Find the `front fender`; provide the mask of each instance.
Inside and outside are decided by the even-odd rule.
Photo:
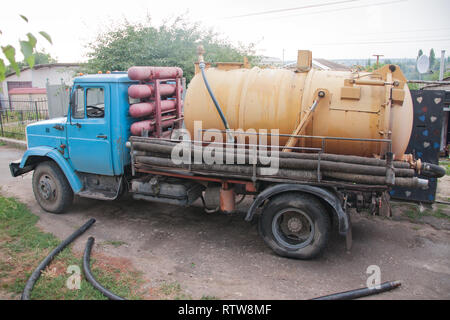
[[[19,168],[22,169],[29,165],[27,162],[30,157],[47,157],[55,161],[58,165],[65,175],[75,194],[83,190],[83,185],[79,178],[69,163],[55,148],[41,146],[39,147],[34,147],[27,150],[23,156],[20,163]]]
[[[336,194],[323,188],[308,185],[292,184],[280,184],[269,187],[258,195],[250,207],[245,218],[246,221],[251,221],[257,209],[268,199],[278,194],[295,191],[308,193],[316,196],[328,203],[338,217],[339,227],[339,233],[344,236],[347,235],[349,228],[349,221],[347,215],[343,209],[340,200]]]

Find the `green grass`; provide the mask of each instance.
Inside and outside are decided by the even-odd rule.
[[[441,161],[440,160],[439,165],[444,167],[446,171],[446,175],[450,175],[450,159],[449,161],[445,160],[446,161]]]
[[[418,205],[408,204],[396,205],[398,204],[395,205],[396,208],[402,208],[402,213],[411,220],[416,221],[420,220],[421,218],[426,216],[430,216],[441,219],[445,219],[450,220],[450,216],[444,213],[445,205],[443,205],[437,204],[435,208],[436,209],[426,209],[422,212],[420,211]]]
[[[127,243],[123,241],[112,240],[110,241],[105,241],[100,244],[106,245],[110,245],[115,247],[116,248],[117,248],[123,245],[126,245]]]
[[[18,295],[22,292],[28,278],[43,258],[61,242],[51,233],[42,232],[36,225],[39,218],[28,210],[25,205],[13,199],[0,196],[0,289]],[[32,292],[31,299],[68,300],[80,299],[87,300],[107,300],[102,294],[96,290],[82,277],[80,290],[71,290],[67,288],[66,281],[71,276],[67,272],[67,268],[72,265],[77,265],[82,271],[82,255],[73,253],[71,247],[68,247],[56,257],[54,261],[46,268],[37,282]],[[102,285],[116,294],[129,299],[142,299],[142,274],[128,270],[117,263],[105,262],[101,256],[99,259],[91,258],[91,268],[94,275]]]
[[[176,282],[171,282],[173,283],[163,283],[160,287],[159,289],[163,294],[168,296],[181,293],[181,286],[180,284]]]
[[[0,136],[2,136],[6,138],[18,139],[21,140],[26,140],[26,128],[27,127],[18,125],[19,126],[10,126],[6,127],[6,125],[3,129],[3,135],[1,131],[0,132]]]

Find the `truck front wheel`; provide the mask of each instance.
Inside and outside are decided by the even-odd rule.
[[[45,211],[57,214],[62,213],[72,204],[74,195],[72,190],[64,174],[56,163],[49,161],[39,163],[35,169],[33,175],[33,191],[36,199],[39,204]]]
[[[323,251],[327,244],[331,228],[330,218],[326,209],[320,201],[313,196],[301,193],[292,192],[280,195],[270,199],[262,214],[259,218],[259,231],[267,245],[273,249],[278,255],[298,259],[310,259],[316,257]]]

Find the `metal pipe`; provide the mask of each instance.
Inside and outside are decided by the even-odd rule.
[[[344,162],[377,166],[386,166],[386,161],[381,159],[355,156],[331,154],[321,153],[321,159],[339,162]],[[133,142],[154,143],[174,146],[182,141],[179,140],[132,136],[129,141]],[[238,147],[242,146],[244,147],[271,148],[283,148],[283,146],[273,146],[249,144],[224,143],[220,142],[211,142],[188,140],[184,140],[183,143],[200,144],[221,145]],[[313,159],[318,159],[318,154],[291,152],[279,152],[280,158],[290,158]],[[394,167],[406,169],[410,167],[409,163],[402,161],[394,161]],[[301,151],[316,151],[318,152],[322,150],[321,148],[297,147],[290,148]]]
[[[253,166],[247,165],[205,164],[184,164],[178,165],[173,163],[171,159],[148,156],[136,156],[136,162],[152,166],[160,167],[179,168],[183,168],[188,170],[213,171],[224,172],[249,177],[253,177],[254,173],[258,176],[265,176],[261,174],[261,167],[256,167],[254,172]],[[378,176],[327,171],[322,171],[323,176],[339,180],[357,183],[361,183],[371,185],[386,185],[386,180],[385,176]],[[273,177],[278,177],[310,181],[317,181],[317,170],[311,170],[278,169],[278,173]],[[395,182],[395,186],[416,187],[421,186],[422,181],[415,177],[413,178],[397,178]]]
[[[87,280],[94,288],[98,290],[105,296],[111,300],[127,300],[117,295],[116,295],[105,288],[96,280],[91,271],[90,266],[90,257],[92,249],[95,239],[92,237],[90,237],[87,242],[84,253],[83,258],[83,270]]]
[[[450,85],[450,81],[435,81],[417,80],[409,80],[406,82],[410,83],[419,84],[427,84],[444,85]]]
[[[255,147],[259,148],[264,147],[269,147],[255,144],[240,144],[232,142],[233,143],[219,142],[214,142],[194,140],[182,140],[184,141],[170,139],[158,138],[146,137],[132,136],[129,141],[135,142],[139,142],[150,143],[148,142],[159,144],[168,144],[164,142],[173,143],[178,143],[182,142],[194,144],[197,146],[202,146],[203,144],[214,145],[230,146],[239,147],[244,147],[243,150],[246,147]],[[314,151],[318,152],[323,150],[319,148],[301,147],[292,147],[291,149],[302,151]],[[281,146],[271,146],[274,148],[284,148]]]
[[[56,255],[60,253],[63,249],[81,235],[94,224],[96,220],[92,218],[62,242],[44,259],[34,271],[26,283],[20,300],[30,300],[31,292],[36,282],[40,276],[42,271],[49,265]]]
[[[324,171],[323,175],[330,178],[347,181],[366,184],[373,185],[386,185],[386,177],[369,175],[357,174],[348,173],[340,172]],[[409,178],[395,178],[394,186],[402,187],[415,188],[426,188],[428,185],[428,180],[420,179],[416,177]]]
[[[300,135],[288,134],[281,134],[265,133],[245,132],[241,132],[235,131],[237,132],[233,132],[233,134],[246,135],[255,135],[274,136],[283,137],[306,138],[311,138],[329,140],[340,140],[347,141],[370,142],[383,142],[388,143],[393,142],[389,139],[380,139],[358,138],[335,137],[323,136]],[[200,131],[205,132],[218,132],[225,133],[225,131],[216,129],[203,129]]]
[[[254,156],[249,150],[242,150],[241,153],[230,150],[232,153],[234,163],[239,165],[238,161],[243,160],[244,164],[255,164],[259,161],[260,163],[269,164],[276,158],[280,168],[311,170],[316,170],[319,166],[319,161],[316,159],[304,159],[286,158],[272,157],[259,155],[255,152]],[[382,166],[375,166],[356,164],[341,162],[336,162],[321,160],[320,163],[320,168],[324,170],[360,174],[380,176],[386,176],[387,168]],[[137,150],[141,150],[169,155],[172,153],[173,147],[171,146],[148,143],[133,143],[133,147]],[[411,169],[394,169],[393,171],[397,177],[413,177],[415,172]],[[222,162],[225,163],[228,158],[229,154],[227,154],[228,150],[224,150],[222,157]],[[194,157],[195,149],[190,149],[191,153],[191,157]],[[213,155],[213,157],[220,157],[220,155]]]
[[[363,288],[334,294],[316,298],[310,300],[350,300],[373,295],[381,293],[392,290],[401,286],[401,281],[389,281],[391,282],[386,282],[382,284],[377,288]]]

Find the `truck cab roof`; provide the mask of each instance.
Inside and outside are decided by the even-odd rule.
[[[138,81],[136,81],[130,80],[126,72],[122,73],[100,74],[83,75],[83,76],[76,77],[74,81],[76,83],[103,83],[107,82],[112,83],[138,83]]]

